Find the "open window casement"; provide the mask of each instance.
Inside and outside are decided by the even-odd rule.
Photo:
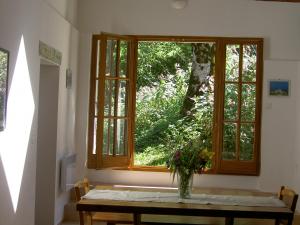
[[[199,51],[199,61],[197,65],[204,60],[203,52],[207,52],[204,47],[209,43],[215,43],[215,53],[211,58],[215,57],[215,67],[213,80],[213,114],[212,123],[214,123],[211,140],[212,144],[211,149],[214,155],[209,173],[249,175],[259,175],[260,165],[261,108],[262,92],[263,52],[263,38],[215,38],[185,37],[184,41],[181,37],[141,36],[123,36],[111,34],[93,35],[92,44],[90,91],[90,99],[88,141],[88,168],[100,169],[105,168],[125,168],[156,171],[167,171],[166,168],[160,168],[151,166],[135,164],[133,155],[135,150],[135,138],[136,90],[138,76],[137,72],[140,58],[140,43],[162,42],[166,41],[171,43],[177,41],[187,43],[198,43]]]
[[[262,55],[263,50],[262,48],[263,44],[262,40],[233,40],[235,41],[224,40],[222,46],[223,57],[221,94],[223,92],[220,108],[222,115],[218,124],[220,125],[220,134],[219,147],[220,151],[218,154],[219,161],[217,164],[219,173],[232,174],[259,175],[259,163],[260,134],[261,120],[260,116],[261,112],[262,68],[262,64],[263,60]]]
[[[132,37],[102,33],[99,35],[93,35],[92,44],[90,91],[89,126],[88,151],[88,168],[126,167],[130,165],[130,158],[131,156],[130,147],[134,144],[130,143],[133,117],[132,108],[133,69],[134,41]]]

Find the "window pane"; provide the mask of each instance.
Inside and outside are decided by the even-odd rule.
[[[95,91],[95,116],[99,115],[98,114],[98,88],[99,82],[100,81],[96,80]]]
[[[243,73],[242,80],[248,82],[255,82],[256,78],[256,72],[257,54],[257,46],[255,45],[244,45],[243,48]]]
[[[117,41],[115,40],[107,40],[107,44],[106,59],[106,76],[116,76],[116,65],[117,47]]]
[[[116,121],[117,125],[116,136],[116,155],[127,155],[127,120],[123,119],[117,119]]]
[[[104,155],[113,155],[113,151],[114,133],[114,123],[113,119],[104,119],[103,136],[103,151],[102,151]]]
[[[108,130],[109,138],[109,145],[108,143],[109,148],[108,150],[109,154],[109,155],[113,155],[114,145],[114,123],[113,119],[111,119],[108,121],[108,125],[109,131]]]
[[[97,53],[96,68],[96,78],[100,77],[99,76],[100,70],[99,72],[100,57],[101,56],[100,51],[100,42],[102,41],[98,40],[97,43]]]
[[[128,89],[127,81],[120,81],[119,84],[118,101],[118,110],[117,115],[120,116],[126,116],[127,114],[127,87]]]
[[[97,143],[96,139],[97,141],[97,136],[96,138],[97,134],[97,118],[95,118],[94,121],[94,130],[93,135],[94,133],[93,138],[93,147],[92,154],[96,154],[96,149]]]
[[[126,41],[121,41],[120,44],[120,67],[119,76],[122,77],[126,77],[128,76],[127,69],[128,63],[127,65],[128,57],[127,59],[128,49],[128,42]]]
[[[103,155],[107,155],[108,153],[108,142],[109,144],[108,135],[108,125],[109,119],[104,119],[103,134],[103,149],[102,151]]]
[[[105,97],[104,114],[106,116],[112,116],[114,115],[114,111],[115,95],[115,80],[106,80],[105,83]]]
[[[225,84],[225,92],[224,111],[224,119],[227,120],[235,120],[237,119],[238,107],[238,85],[236,84]]]
[[[243,84],[242,87],[242,97],[241,116],[241,120],[244,121],[254,121],[255,119],[256,100],[256,85],[254,84]]]
[[[238,81],[239,75],[239,64],[240,46],[238,45],[227,45],[226,48],[226,71],[225,75],[226,77],[226,81]]]
[[[223,146],[222,159],[229,160],[236,159],[236,139],[237,129],[237,125],[232,123],[225,123],[224,126],[223,142]]]
[[[241,125],[240,134],[240,160],[253,160],[253,152],[254,134],[254,125],[252,124],[243,124]]]

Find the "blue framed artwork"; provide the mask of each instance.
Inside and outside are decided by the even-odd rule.
[[[269,83],[269,95],[272,96],[289,96],[290,94],[290,81],[288,80],[270,80]]]

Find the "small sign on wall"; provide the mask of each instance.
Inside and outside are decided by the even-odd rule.
[[[289,96],[290,94],[290,81],[288,80],[284,80],[278,79],[280,80],[270,80],[269,83],[269,95],[272,96]]]
[[[61,65],[62,57],[62,53],[56,49],[46,44],[41,41],[39,43],[39,55],[44,58],[58,65]]]

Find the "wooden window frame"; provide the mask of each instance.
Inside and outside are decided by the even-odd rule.
[[[216,43],[216,61],[215,72],[216,80],[215,84],[214,105],[213,148],[215,155],[213,162],[213,168],[206,173],[219,174],[254,175],[259,175],[260,169],[260,147],[261,125],[262,80],[263,72],[263,38],[236,38],[214,37],[195,37],[173,36],[162,36],[142,35],[126,36],[103,33],[99,35],[93,35],[92,43],[91,66],[90,91],[89,117],[88,140],[88,155],[87,168],[100,169],[110,167],[117,169],[152,171],[169,171],[166,167],[134,166],[134,137],[135,117],[137,61],[137,47],[139,41],[198,42],[212,42]],[[236,44],[241,46],[249,44],[257,45],[256,77],[256,97],[254,147],[254,161],[226,160],[222,159],[223,124],[224,106],[225,84],[226,45]],[[104,104],[105,63],[106,61],[102,58],[106,56],[106,41],[109,39],[124,39],[130,41],[129,55],[128,70],[129,87],[128,92],[128,154],[125,156],[103,156],[102,151],[103,123],[99,120],[104,120],[103,110]],[[96,154],[93,154],[94,136],[95,102],[96,79],[99,82],[98,89],[98,117],[97,130],[101,131],[96,133],[97,145]],[[100,58],[103,60],[98,60],[98,43],[100,40]],[[96,69],[98,63],[99,73],[98,77]],[[241,90],[241,82],[239,79],[239,90]],[[239,111],[241,111],[241,104],[239,104]],[[239,57],[243,60],[241,53]],[[239,73],[243,73],[240,68]],[[241,98],[238,102],[241,103]]]

